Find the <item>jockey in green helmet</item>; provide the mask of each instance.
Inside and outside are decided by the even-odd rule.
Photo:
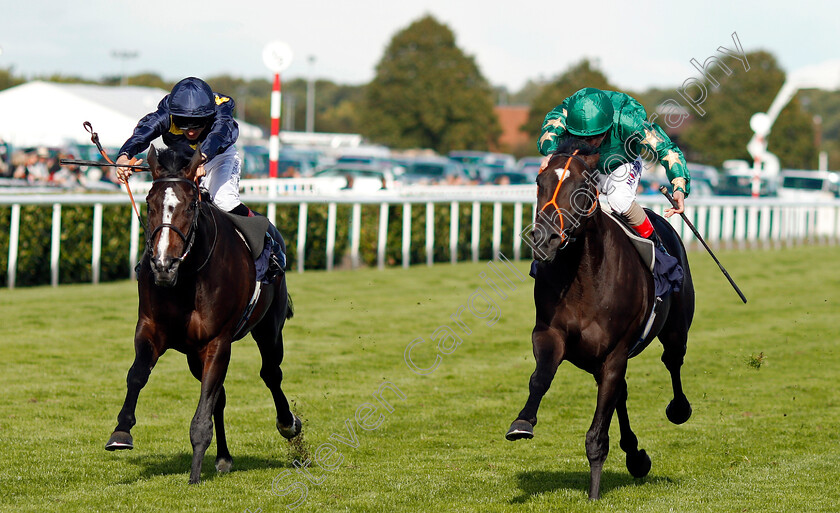
[[[637,100],[623,93],[592,88],[583,88],[566,99],[546,116],[538,143],[539,152],[548,157],[542,162],[544,167],[562,139],[566,137],[582,138],[589,144],[599,148],[601,156],[597,166],[596,187],[605,197],[612,210],[622,215],[641,236],[653,240],[657,246],[661,245],[650,221],[644,211],[636,202],[636,193],[643,168],[642,153],[655,157],[663,166],[674,190],[673,196],[679,207],[666,209],[665,216],[682,213],[684,209],[684,201],[690,190],[690,177],[683,154],[658,125],[648,120],[645,110]]]

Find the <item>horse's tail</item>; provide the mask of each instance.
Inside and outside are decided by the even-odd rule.
[[[290,294],[288,292],[287,294],[287,309],[286,318],[287,320],[293,318],[294,314],[294,307],[292,299]]]

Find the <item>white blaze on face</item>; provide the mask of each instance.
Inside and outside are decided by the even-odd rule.
[[[180,203],[172,188],[171,187],[166,189],[163,202],[162,224],[167,224],[171,223],[176,206]],[[157,251],[159,263],[162,267],[163,262],[163,258],[169,245],[171,229],[167,227],[163,227],[160,232]]]

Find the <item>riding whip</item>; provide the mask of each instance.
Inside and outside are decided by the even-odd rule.
[[[135,167],[134,165],[137,160],[136,158],[132,158],[128,166],[117,166],[107,154],[100,143],[98,134],[93,131],[92,124],[88,121],[84,121],[83,126],[87,132],[91,134],[91,140],[97,148],[104,159],[111,165],[119,167]],[[140,215],[128,182],[127,179],[124,183],[133,208],[137,217],[142,223],[142,219]],[[96,164],[101,166],[103,164]]]
[[[129,164],[121,165],[113,163],[104,162],[89,160],[67,159],[61,159],[59,164],[66,165],[95,166],[98,167],[124,167],[142,171],[149,171],[149,166],[145,165],[137,165]]]
[[[703,238],[698,231],[688,219],[684,213],[680,213],[680,215],[684,221],[711,256],[729,282],[740,297],[743,302],[747,304],[747,299],[726,270],[722,265]],[[672,196],[668,191],[666,186],[661,186],[659,190],[669,201],[674,208],[678,208],[678,205]]]

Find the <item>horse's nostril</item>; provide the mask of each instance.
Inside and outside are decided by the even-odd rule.
[[[176,261],[170,258],[160,259],[153,258],[150,263],[153,271],[157,273],[171,273],[175,267]]]

